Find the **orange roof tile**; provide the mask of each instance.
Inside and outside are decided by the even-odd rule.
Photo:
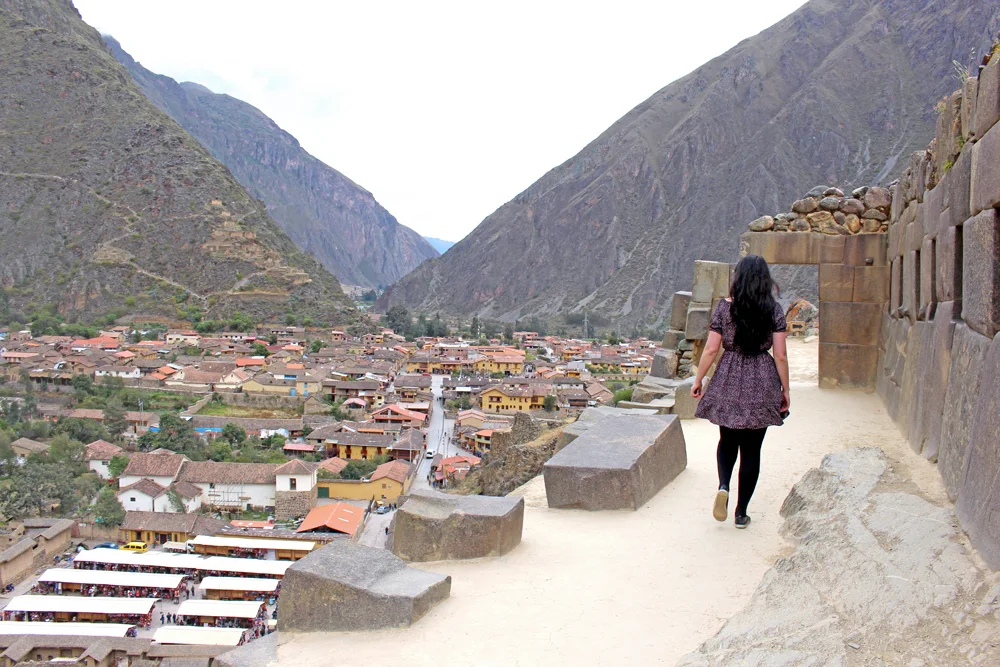
[[[356,533],[363,516],[363,510],[350,504],[340,502],[332,504],[315,507],[308,513],[296,532],[307,532],[325,528],[331,530],[344,533],[352,536]]]

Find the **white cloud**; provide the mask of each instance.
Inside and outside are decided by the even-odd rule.
[[[429,236],[457,240],[473,229],[482,219],[556,165],[572,156],[621,116],[663,86],[792,12],[803,0],[715,0],[711,3],[618,1],[613,3],[511,1],[503,3],[437,2],[262,2],[254,0],[172,0],[168,3],[140,3],[133,0],[75,0],[85,21],[118,39],[125,50],[150,70],[184,81],[194,81],[255,105],[298,139],[307,150],[367,188],[401,222]]]

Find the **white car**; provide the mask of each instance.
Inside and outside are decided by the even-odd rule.
[[[428,449],[425,455],[425,458],[430,459],[434,457],[436,452],[432,449]]]

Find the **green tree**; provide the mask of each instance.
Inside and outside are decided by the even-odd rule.
[[[369,460],[350,460],[340,474],[341,479],[354,480],[358,480],[370,476],[379,465],[385,463],[389,460],[388,456],[382,455]]]
[[[183,499],[175,488],[170,487],[167,492],[167,496],[171,509],[176,513],[188,513]]]
[[[16,470],[17,464],[17,456],[10,445],[11,439],[4,434],[0,434],[0,476],[6,477],[11,475]]]
[[[225,424],[221,433],[221,437],[229,443],[233,447],[237,447],[246,441],[247,435],[244,429],[232,423]]]
[[[194,430],[190,422],[183,420],[175,413],[170,412],[163,415],[160,419],[158,432],[149,431],[143,434],[138,440],[139,449],[143,451],[151,451],[161,447],[186,456],[192,460],[204,460],[206,456],[206,446]]]
[[[21,518],[36,514],[50,502],[58,503],[62,516],[71,515],[83,501],[88,500],[92,496],[90,483],[82,479],[77,483],[69,466],[57,463],[48,463],[38,457],[29,457],[28,461],[17,469],[11,477],[11,482],[5,493],[0,495],[0,513],[9,518]]]
[[[112,479],[118,479],[129,464],[129,458],[125,453],[115,455],[111,458],[108,464],[108,473]]]
[[[254,342],[251,347],[252,352],[253,356],[257,356],[266,357],[270,355],[270,353],[267,348],[267,346],[260,342]]]
[[[213,461],[223,462],[232,461],[233,448],[227,440],[223,438],[217,438],[212,441],[209,458]]]
[[[112,439],[119,439],[126,429],[127,425],[126,412],[120,399],[117,396],[110,399],[106,404],[104,411],[104,425]]]
[[[315,340],[311,342],[309,350],[313,354],[318,353],[323,347],[323,341],[319,340]]]
[[[385,325],[393,330],[396,334],[405,335],[411,324],[411,318],[409,313],[405,307],[397,305],[390,308],[382,319]]]
[[[55,436],[49,444],[49,457],[54,463],[69,464],[78,463],[82,461],[84,456],[85,448],[84,444],[71,438],[66,433],[62,433]]]
[[[100,384],[100,388],[104,395],[108,397],[119,394],[123,391],[125,386],[124,379],[116,376],[102,376]]]
[[[74,392],[78,398],[92,394],[94,390],[92,378],[88,375],[82,374],[76,374],[72,377],[71,384]]]
[[[543,409],[546,411],[551,412],[556,410],[558,406],[557,401],[557,397],[550,394],[544,397],[543,404]]]
[[[614,403],[616,406],[619,402],[626,401],[631,401],[634,389],[633,387],[628,387],[614,392]]]
[[[266,437],[261,440],[261,444],[263,448],[273,450],[282,450],[287,439],[281,434],[273,434]]]
[[[108,432],[101,422],[89,419],[71,418],[62,418],[52,430],[53,436],[63,432],[73,439],[85,443],[89,443],[99,439],[110,439]]]
[[[480,335],[481,331],[481,327],[480,320],[478,315],[474,315],[471,322],[470,329],[470,334],[472,338],[476,338]]]
[[[100,490],[96,503],[93,507],[94,514],[97,523],[106,526],[120,526],[123,522],[125,518],[125,510],[112,487],[106,486]]]
[[[514,340],[514,328],[513,324],[508,322],[503,325],[503,337],[508,344]]]

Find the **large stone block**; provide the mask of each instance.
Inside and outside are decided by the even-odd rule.
[[[708,335],[709,326],[711,319],[711,304],[707,303],[692,303],[688,310],[686,323],[684,328],[686,339],[691,340],[705,340]]]
[[[877,346],[884,307],[883,303],[837,302],[820,302],[820,323],[819,332],[821,343],[844,343],[854,345],[864,345]]]
[[[746,232],[741,237],[741,249],[747,251],[743,254],[755,254],[761,256],[770,264],[819,264],[821,246],[819,234],[801,232],[797,233],[758,233]]]
[[[844,252],[846,236],[839,236],[823,235],[818,238],[817,242],[819,246],[819,263],[839,264],[844,262]]]
[[[940,231],[935,244],[935,270],[936,274],[935,283],[936,297],[938,301],[960,301],[962,297],[962,250],[960,242],[963,227],[949,227]]]
[[[673,412],[679,419],[694,419],[699,400],[692,397],[690,392],[694,382],[694,378],[688,378],[676,388]],[[702,384],[707,388],[707,382],[710,378],[706,378],[706,382]]]
[[[677,330],[671,329],[666,332],[662,341],[661,342],[661,347],[667,349],[672,349],[676,350],[681,343],[685,338],[683,330]]]
[[[937,459],[941,441],[941,430],[944,405],[951,365],[951,351],[955,326],[956,305],[953,301],[939,304],[936,311],[927,351],[919,360],[920,365],[919,380],[920,386],[917,398],[916,418],[920,421],[919,428],[911,436],[911,444],[914,450],[933,461]]]
[[[959,151],[958,140],[961,133],[961,128],[959,115],[961,110],[961,91],[956,91],[944,99],[944,109],[939,113],[936,126],[936,149],[935,154],[937,175],[945,174],[948,164],[953,162]]]
[[[267,667],[278,664],[277,648],[279,641],[279,632],[274,632],[216,656],[211,662],[212,667]],[[208,664],[205,659],[192,658],[190,663],[186,662],[186,658],[180,658],[179,662],[169,664],[175,665],[200,664]],[[171,658],[166,658],[159,663],[166,666]],[[138,664],[137,661],[130,664]]]
[[[978,401],[974,412],[969,446],[968,461],[956,504],[956,513],[973,544],[990,567],[1000,570],[1000,484],[997,479],[1000,474],[1000,335],[991,341],[983,366]]]
[[[951,365],[942,414],[940,445],[938,453],[938,467],[948,494],[953,501],[957,498],[967,467],[971,430],[979,397],[984,363],[991,340],[962,324],[955,327],[951,352]]]
[[[687,310],[691,300],[691,292],[680,291],[674,293],[672,298],[671,319],[671,324],[670,328],[676,330],[684,330],[686,321]]]
[[[605,419],[595,424],[569,445],[556,454],[544,465],[543,472],[548,503],[552,508],[574,508],[592,510],[639,509],[687,466],[686,447],[679,420],[673,415],[624,419]]]
[[[981,70],[978,79],[975,110],[973,116],[974,131],[976,137],[981,138],[1000,120],[1000,59],[992,58],[986,67]]]
[[[909,251],[904,254],[902,268],[902,314],[913,322],[916,318],[919,300],[919,285],[920,255],[919,251]]]
[[[406,561],[430,561],[498,556],[508,553],[521,542],[524,512],[524,497],[501,496],[454,495],[430,491],[418,491],[411,494],[399,508],[394,517],[392,552]]]
[[[978,77],[969,77],[966,81],[963,87],[963,94],[960,115],[960,128],[963,137],[967,142],[975,137],[974,124],[974,116],[973,112],[975,108],[978,88]]]
[[[890,293],[891,266],[858,266],[853,268],[853,301],[857,302],[876,303],[883,304],[889,301]],[[894,264],[899,264],[897,260]],[[820,296],[822,300],[822,292]]]
[[[927,191],[924,202],[920,206],[920,214],[917,218],[922,221],[924,236],[933,238],[937,235],[941,211],[944,209],[943,202],[947,186],[947,182],[941,182],[938,186],[931,190]]]
[[[282,612],[278,621],[279,631],[319,631],[372,630],[384,628],[409,626],[450,595],[451,577],[408,567],[401,559],[386,550],[361,546],[350,540],[337,540],[298,561],[287,570],[282,583],[281,598]]]
[[[981,334],[992,337],[1000,330],[1000,216],[995,208],[974,216],[964,224],[962,234],[963,241],[962,316],[968,325]]]
[[[878,360],[878,347],[874,345],[856,345],[821,342],[819,348],[819,385],[824,388],[862,389],[868,391],[874,391]]]
[[[888,238],[888,256],[890,261],[899,257],[901,257],[903,244],[900,237],[905,233],[905,226],[897,221],[896,223],[890,224],[889,229],[887,234]]]
[[[819,264],[819,297],[821,301],[830,301],[847,302],[853,300],[854,288],[854,267],[841,264]]]
[[[920,276],[919,291],[920,295],[918,307],[918,319],[932,320],[934,316],[934,310],[936,305],[935,282],[935,240],[925,237],[920,256]]]
[[[970,200],[970,213],[975,215],[984,210],[990,209],[1000,205],[1000,125],[993,127],[989,132],[973,145],[972,154]]]
[[[940,232],[947,226],[959,225],[971,216],[971,207],[970,203],[971,187],[972,144],[968,144],[964,147],[954,165],[947,175],[947,187],[944,205],[942,211],[948,210],[949,215],[940,217]]]
[[[844,237],[844,255],[843,264],[857,266],[888,266],[888,243],[887,234],[879,234],[862,234]]]
[[[889,308],[894,317],[898,315],[898,311],[902,308],[902,260],[897,258],[893,260],[891,267],[890,284],[890,304]]]
[[[921,394],[924,389],[922,380],[925,369],[925,360],[930,357],[934,338],[934,322],[916,322],[910,331],[910,339],[906,352],[906,365],[903,378],[902,389],[904,398],[903,402],[905,409],[900,416],[901,420],[905,419],[905,424],[901,421],[900,426],[914,450],[919,451],[919,445],[914,443],[921,443],[923,438],[922,429],[923,422],[920,414]]]
[[[691,302],[711,303],[716,298],[729,296],[729,264],[719,262],[696,260],[694,264],[694,274],[691,295]]]
[[[650,371],[651,376],[663,378],[671,378],[677,375],[678,368],[680,357],[680,353],[675,349],[670,349],[660,348],[655,351]]]

